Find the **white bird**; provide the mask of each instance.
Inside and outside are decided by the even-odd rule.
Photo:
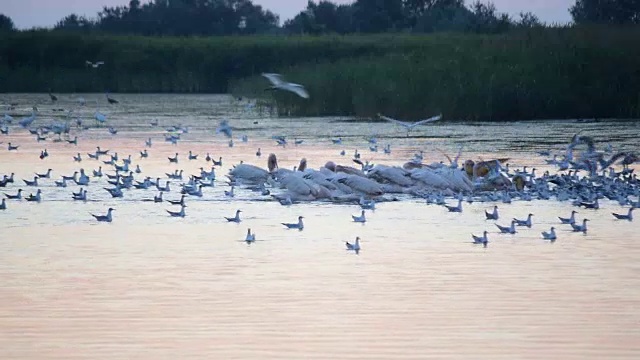
[[[229,222],[233,222],[237,223],[241,222],[240,216],[241,210],[237,210],[235,214],[235,217],[225,217],[225,219]]]
[[[304,226],[303,221],[303,216],[299,216],[298,218],[298,222],[296,223],[280,223],[289,229],[294,229],[303,230]]]
[[[484,247],[487,247],[488,242],[488,238],[487,237],[488,231],[484,231],[483,234],[483,236],[477,236],[472,234],[473,243],[476,244],[483,244]]]
[[[500,231],[501,233],[510,234],[515,234],[516,232],[515,227],[516,221],[512,219],[511,224],[509,227],[501,226],[497,224],[496,225]]]
[[[116,210],[112,208],[109,208],[107,214],[105,215],[100,215],[90,214],[99,222],[112,222],[112,211]]]
[[[628,214],[625,215],[623,214],[612,213],[613,216],[617,219],[621,220],[625,220],[632,221],[633,219],[632,213],[635,208],[636,207],[632,207],[628,209]]]
[[[587,221],[588,223],[589,219],[583,219],[583,224],[581,225],[575,224],[575,223],[570,225],[572,226],[574,232],[583,232],[585,235],[587,232]]]
[[[278,89],[292,92],[303,98],[308,99],[309,95],[305,89],[302,85],[293,83],[285,82],[280,74],[272,73],[263,73],[262,76],[266,78],[271,82],[272,86],[267,90],[274,90]]]
[[[402,121],[385,116],[381,114],[377,114],[381,119],[395,123],[400,125],[406,128],[407,132],[407,137],[411,130],[420,125],[441,120],[442,116],[442,114],[426,119],[415,122],[410,122]]]
[[[247,234],[245,240],[247,243],[251,243],[255,241],[255,233],[252,234],[251,231],[250,227],[247,231]]]
[[[184,204],[181,205],[181,210],[178,212],[174,212],[167,210],[166,210],[168,214],[172,217],[185,217],[185,215],[186,215],[184,210],[187,206]]]
[[[498,211],[498,207],[496,206],[495,205],[492,213],[490,213],[485,210],[485,215],[487,220],[498,220],[499,216]]]
[[[345,242],[346,248],[349,251],[355,251],[357,255],[358,254],[361,248],[360,245],[360,238],[358,237],[357,236],[354,244],[348,243],[350,242]]]
[[[458,205],[456,206],[443,205],[448,209],[449,212],[456,212],[461,213],[462,211],[462,200],[460,199],[458,199]]]
[[[104,61],[91,62],[91,61],[86,60],[85,63],[87,66],[91,66],[93,68],[97,68],[102,65],[104,65]]]
[[[516,225],[521,226],[525,226],[529,228],[531,228],[532,224],[532,218],[533,214],[529,213],[526,220],[519,220],[515,218],[512,219],[516,222]]]
[[[360,216],[352,215],[351,216],[354,222],[365,223],[366,221],[365,212],[363,209]]]
[[[573,210],[571,213],[571,217],[567,218],[558,217],[561,223],[564,224],[574,224],[575,222],[575,214],[577,214],[577,211]]]
[[[552,241],[553,243],[556,239],[555,227],[551,227],[549,232],[541,232],[543,239],[548,240]]]

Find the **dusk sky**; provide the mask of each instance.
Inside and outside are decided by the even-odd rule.
[[[129,0],[0,0],[0,12],[12,18],[16,26],[21,29],[35,27],[51,27],[64,16],[74,13],[94,18],[103,6],[115,6],[128,4]],[[571,21],[568,9],[576,0],[492,0],[499,11],[515,15],[522,11],[530,11],[539,16],[541,20],[551,23],[555,22],[564,23]],[[307,0],[253,0],[253,4],[258,4],[278,14],[281,22],[292,17],[306,7]],[[351,0],[333,0],[334,3],[344,4],[354,2]]]

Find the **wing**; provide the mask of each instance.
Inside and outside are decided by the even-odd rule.
[[[85,62],[86,65],[92,65],[92,62],[87,60]]]
[[[104,61],[99,61],[95,63],[97,64],[95,65],[104,65]]]
[[[280,74],[272,73],[263,73],[262,76],[268,79],[274,86],[278,86],[283,84],[284,82],[282,79]]]
[[[439,115],[435,116],[428,119],[418,121],[413,123],[413,126],[421,125],[427,123],[434,122],[442,119],[442,114]]]
[[[405,122],[388,117],[381,114],[378,114],[378,115],[381,119],[399,124],[406,127],[410,125],[409,124]]]
[[[299,96],[303,98],[308,99],[309,97],[309,95],[306,90],[302,85],[296,84],[290,84],[289,90],[293,92]]]

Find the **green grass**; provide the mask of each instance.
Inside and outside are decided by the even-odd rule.
[[[276,36],[191,38],[87,35],[46,32],[26,32],[0,35],[0,92],[91,92],[108,90],[114,92],[188,92],[215,93],[228,92],[275,102],[279,113],[290,115],[348,115],[370,117],[379,112],[393,117],[416,120],[442,112],[446,119],[485,120],[501,121],[540,118],[607,117],[640,118],[640,28],[581,27],[558,29],[537,29],[497,35],[445,34],[422,35],[396,34],[357,36],[286,37]],[[304,84],[312,95],[308,101],[291,94],[264,92],[268,82],[258,75],[264,71],[281,73],[290,81]],[[85,68],[84,60],[104,60],[106,65],[98,69]]]

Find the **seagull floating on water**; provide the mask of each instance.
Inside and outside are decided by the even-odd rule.
[[[578,212],[574,210],[571,212],[571,216],[569,218],[565,218],[559,217],[558,218],[562,224],[575,224],[575,216],[577,213]]]
[[[225,217],[225,219],[229,222],[233,222],[237,223],[241,222],[240,216],[241,210],[237,210],[235,214],[235,217]]]
[[[168,210],[166,210],[168,214],[172,217],[185,217],[185,214],[186,216],[184,209],[188,206],[184,204],[181,205],[181,209],[179,212],[175,212]]]
[[[16,195],[9,195],[11,194],[4,193],[5,197],[10,200],[17,200],[22,199],[22,189],[18,189],[18,191]]]
[[[488,238],[487,237],[488,231],[484,231],[483,234],[483,236],[477,236],[473,234],[472,235],[473,243],[476,244],[481,244],[485,247],[487,247],[488,242]]]
[[[512,219],[516,222],[516,225],[521,226],[525,226],[529,228],[531,228],[532,224],[532,218],[533,214],[529,213],[526,220],[519,220],[515,218]]]
[[[570,225],[572,226],[574,232],[583,232],[585,235],[587,232],[587,221],[588,223],[589,219],[583,219],[583,221],[582,225],[575,224],[575,223]]]
[[[112,221],[112,211],[116,210],[112,208],[109,208],[106,215],[100,215],[90,214],[99,222],[107,222],[111,223]]]
[[[247,243],[251,243],[255,241],[255,233],[252,234],[250,228],[248,228],[247,233],[245,240]]]
[[[512,220],[510,226],[508,227],[503,226],[496,224],[496,225],[502,234],[515,234],[516,232],[515,226],[516,222],[515,220]]]
[[[366,221],[365,212],[363,209],[360,216],[352,215],[351,216],[354,222],[365,223]]]
[[[552,241],[553,243],[556,239],[555,227],[551,227],[549,232],[541,232],[543,239],[548,240]]]
[[[494,212],[490,213],[485,210],[485,215],[487,220],[497,220],[499,219],[498,208],[497,206],[494,206],[493,211]]]
[[[303,221],[303,216],[299,216],[298,218],[298,222],[296,223],[280,223],[289,229],[294,229],[303,230],[304,226]]]
[[[632,207],[628,209],[628,214],[622,214],[612,213],[612,214],[616,219],[621,220],[625,220],[632,221],[633,219],[632,213],[635,208],[636,207]]]
[[[348,242],[345,242],[346,247],[347,251],[353,251],[357,254],[358,254],[361,248],[360,245],[360,238],[356,236],[355,243],[352,244]]]

